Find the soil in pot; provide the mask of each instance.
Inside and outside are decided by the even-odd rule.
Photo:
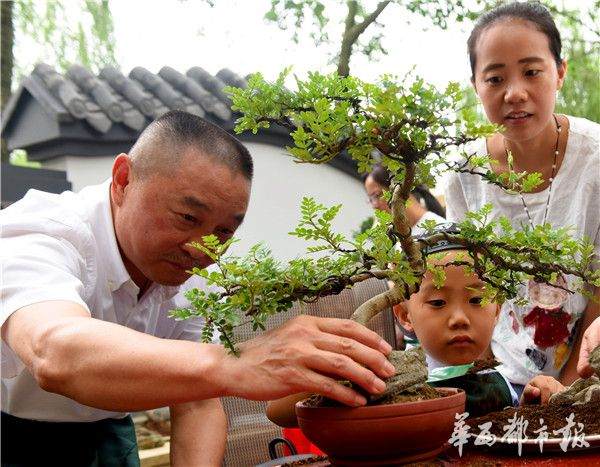
[[[429,384],[422,384],[406,389],[401,392],[393,393],[368,405],[384,405],[408,402],[414,402],[439,398],[444,396]],[[346,407],[346,406],[338,402],[319,395],[313,395],[304,401],[305,404],[310,407]]]

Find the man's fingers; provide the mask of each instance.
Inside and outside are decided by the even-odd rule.
[[[583,362],[580,360],[577,367],[577,371],[580,377],[583,378],[588,378],[594,375],[594,371],[593,369],[587,360]]]
[[[392,376],[395,372],[395,368],[380,351],[375,350],[370,347],[352,339],[347,337],[341,337],[329,334],[324,334],[322,339],[315,342],[316,347],[322,350],[339,354],[346,355],[356,362],[370,369],[380,377],[385,378]]]
[[[366,404],[366,398],[347,386],[341,384],[335,380],[322,375],[318,373],[313,373],[311,376],[311,386],[308,390],[352,407],[358,407]]]
[[[391,345],[375,332],[349,319],[329,318],[322,318],[317,321],[317,326],[321,331],[340,336],[350,338],[359,342],[386,355],[390,353],[392,349]]]
[[[319,353],[307,356],[305,362],[309,368],[321,374],[331,375],[335,378],[345,380],[349,380],[359,385],[367,391],[374,394],[378,394],[384,391],[385,387],[385,382],[379,378],[370,370],[359,364],[346,355],[323,351]]]
[[[549,399],[550,395],[552,395],[554,391],[553,392],[552,388],[547,387],[544,387],[540,388],[540,404],[544,405],[547,404]]]

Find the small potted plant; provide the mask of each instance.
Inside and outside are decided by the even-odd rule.
[[[384,193],[392,212],[377,212],[375,224],[353,239],[333,231],[332,222],[342,206],[325,207],[309,197],[302,200],[300,223],[291,234],[312,242],[307,254],[284,265],[274,259],[266,247],[257,244],[245,257],[223,256],[232,239],[221,245],[215,237],[207,237],[196,246],[215,261],[218,271],[197,270],[193,271],[224,290],[221,294],[189,290],[190,307],[172,312],[178,320],[200,315],[205,319],[204,338],[210,340],[217,329],[222,343],[233,353],[237,352],[233,338],[234,327],[250,320],[255,331],[262,330],[268,317],[289,308],[294,301],[313,301],[325,295],[335,294],[371,277],[392,281],[396,286],[362,304],[351,317],[363,325],[383,310],[403,301],[418,290],[423,276],[429,271],[440,287],[444,282],[444,266],[425,261],[424,248],[444,240],[463,247],[465,253],[454,260],[485,282],[484,300],[499,301],[516,295],[518,285],[527,280],[552,284],[560,273],[577,279],[569,283],[570,290],[584,290],[584,283],[600,285],[600,273],[592,269],[593,249],[586,240],[573,240],[565,229],[555,230],[548,224],[516,231],[507,219],[490,220],[491,205],[470,214],[459,225],[459,233],[437,232],[435,222],[425,223],[426,235],[418,241],[412,236],[405,209],[410,192],[418,183],[432,188],[441,173],[449,170],[472,173],[515,193],[529,191],[540,183],[540,175],[514,172],[499,175],[490,170],[490,158],[467,154],[464,144],[495,132],[495,125],[481,123],[461,109],[463,98],[459,85],[453,82],[442,92],[418,78],[384,76],[374,85],[352,77],[311,73],[306,80],[296,80],[296,92],[283,86],[290,71],[286,70],[271,84],[259,74],[251,76],[247,89],[229,88],[235,110],[242,112],[235,130],[256,132],[275,123],[288,129],[295,145],[286,149],[300,163],[325,164],[344,151],[356,161],[360,172],[367,172],[378,161],[393,174],[389,192]],[[449,390],[430,400],[432,388],[426,385],[427,371],[422,354],[396,351],[389,358],[397,367],[397,374],[389,380],[385,395],[413,395],[413,401],[392,403],[383,408],[374,400],[365,408],[299,406],[299,413],[310,439],[339,461],[345,454],[330,443],[336,438],[344,440],[346,455],[367,459],[415,459],[435,453],[452,432],[454,414],[464,408],[464,394]],[[439,430],[429,430],[425,443],[417,441],[421,423],[438,411],[440,417]],[[308,428],[311,420],[323,418],[319,411],[335,421],[335,437],[326,427]],[[371,433],[382,442],[359,442]],[[377,425],[358,423],[361,418]],[[386,429],[402,425],[401,431]]]

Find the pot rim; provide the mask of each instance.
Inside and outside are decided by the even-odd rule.
[[[455,408],[464,407],[466,396],[464,390],[457,388],[439,387],[435,389],[448,394],[441,398],[410,402],[400,402],[392,404],[370,406],[354,407],[312,407],[304,405],[305,400],[297,402],[295,407],[298,417],[303,418],[303,413],[312,417],[331,417],[337,419],[356,419],[387,418],[444,411]]]

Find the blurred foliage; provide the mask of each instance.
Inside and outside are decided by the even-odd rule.
[[[10,155],[10,163],[14,165],[25,167],[34,168],[41,168],[41,163],[37,161],[29,161],[27,155],[26,151],[22,150],[13,150]]]
[[[35,63],[44,62],[59,68],[59,72],[64,72],[74,63],[80,64],[97,73],[106,65],[116,65],[113,21],[108,0],[88,0],[67,3],[59,0],[40,1],[32,0],[15,0],[12,4],[12,22],[2,26],[10,28],[14,41],[9,50],[3,50],[4,55],[14,57],[6,66],[4,60],[1,68],[3,105],[11,91],[12,84],[21,80],[24,75],[28,75]],[[2,149],[2,160],[34,167],[39,166],[34,163],[29,163],[24,153],[9,156],[3,140]],[[35,49],[28,47],[27,54],[18,53],[19,47],[29,41],[35,41]],[[3,41],[7,31],[3,30]]]
[[[566,79],[557,99],[557,111],[565,114],[587,118],[600,124],[600,36],[598,32],[600,5],[600,0],[595,0],[593,9],[579,13],[576,17],[570,16],[559,16],[559,25],[563,38],[563,57],[567,60],[568,66]],[[596,29],[589,25],[596,25]]]
[[[368,230],[373,226],[375,219],[373,216],[369,216],[362,221],[359,226],[358,229],[352,232],[352,236],[355,240],[360,234],[362,234]]]
[[[16,57],[15,65],[21,71],[30,72],[24,69],[39,61],[44,61],[64,71],[73,63],[79,63],[97,74],[105,65],[116,65],[113,21],[108,0],[86,0],[75,3],[69,3],[58,1],[41,2],[34,0],[15,0],[15,19],[16,41],[25,37],[33,39],[38,44],[37,57],[27,57],[28,62],[22,57]],[[71,9],[73,5],[78,6],[78,12]]]
[[[380,55],[387,55],[387,50],[383,47],[384,27],[378,20],[382,12],[390,5],[399,7],[398,18],[406,18],[407,23],[416,15],[430,20],[432,25],[445,29],[455,21],[461,22],[466,19],[475,17],[477,13],[472,10],[472,6],[461,0],[449,1],[427,0],[391,0],[375,2],[366,0],[339,0],[326,2],[317,0],[271,0],[271,8],[265,15],[266,20],[276,23],[281,30],[292,30],[292,39],[297,42],[299,37],[299,31],[308,30],[316,45],[327,43],[334,43],[338,45],[338,53],[333,59],[337,66],[338,74],[345,76],[350,73],[350,63],[353,53],[357,52],[366,56],[370,59],[375,59]],[[340,15],[335,17],[338,11],[345,11],[343,19]],[[340,25],[343,29],[340,35]]]

